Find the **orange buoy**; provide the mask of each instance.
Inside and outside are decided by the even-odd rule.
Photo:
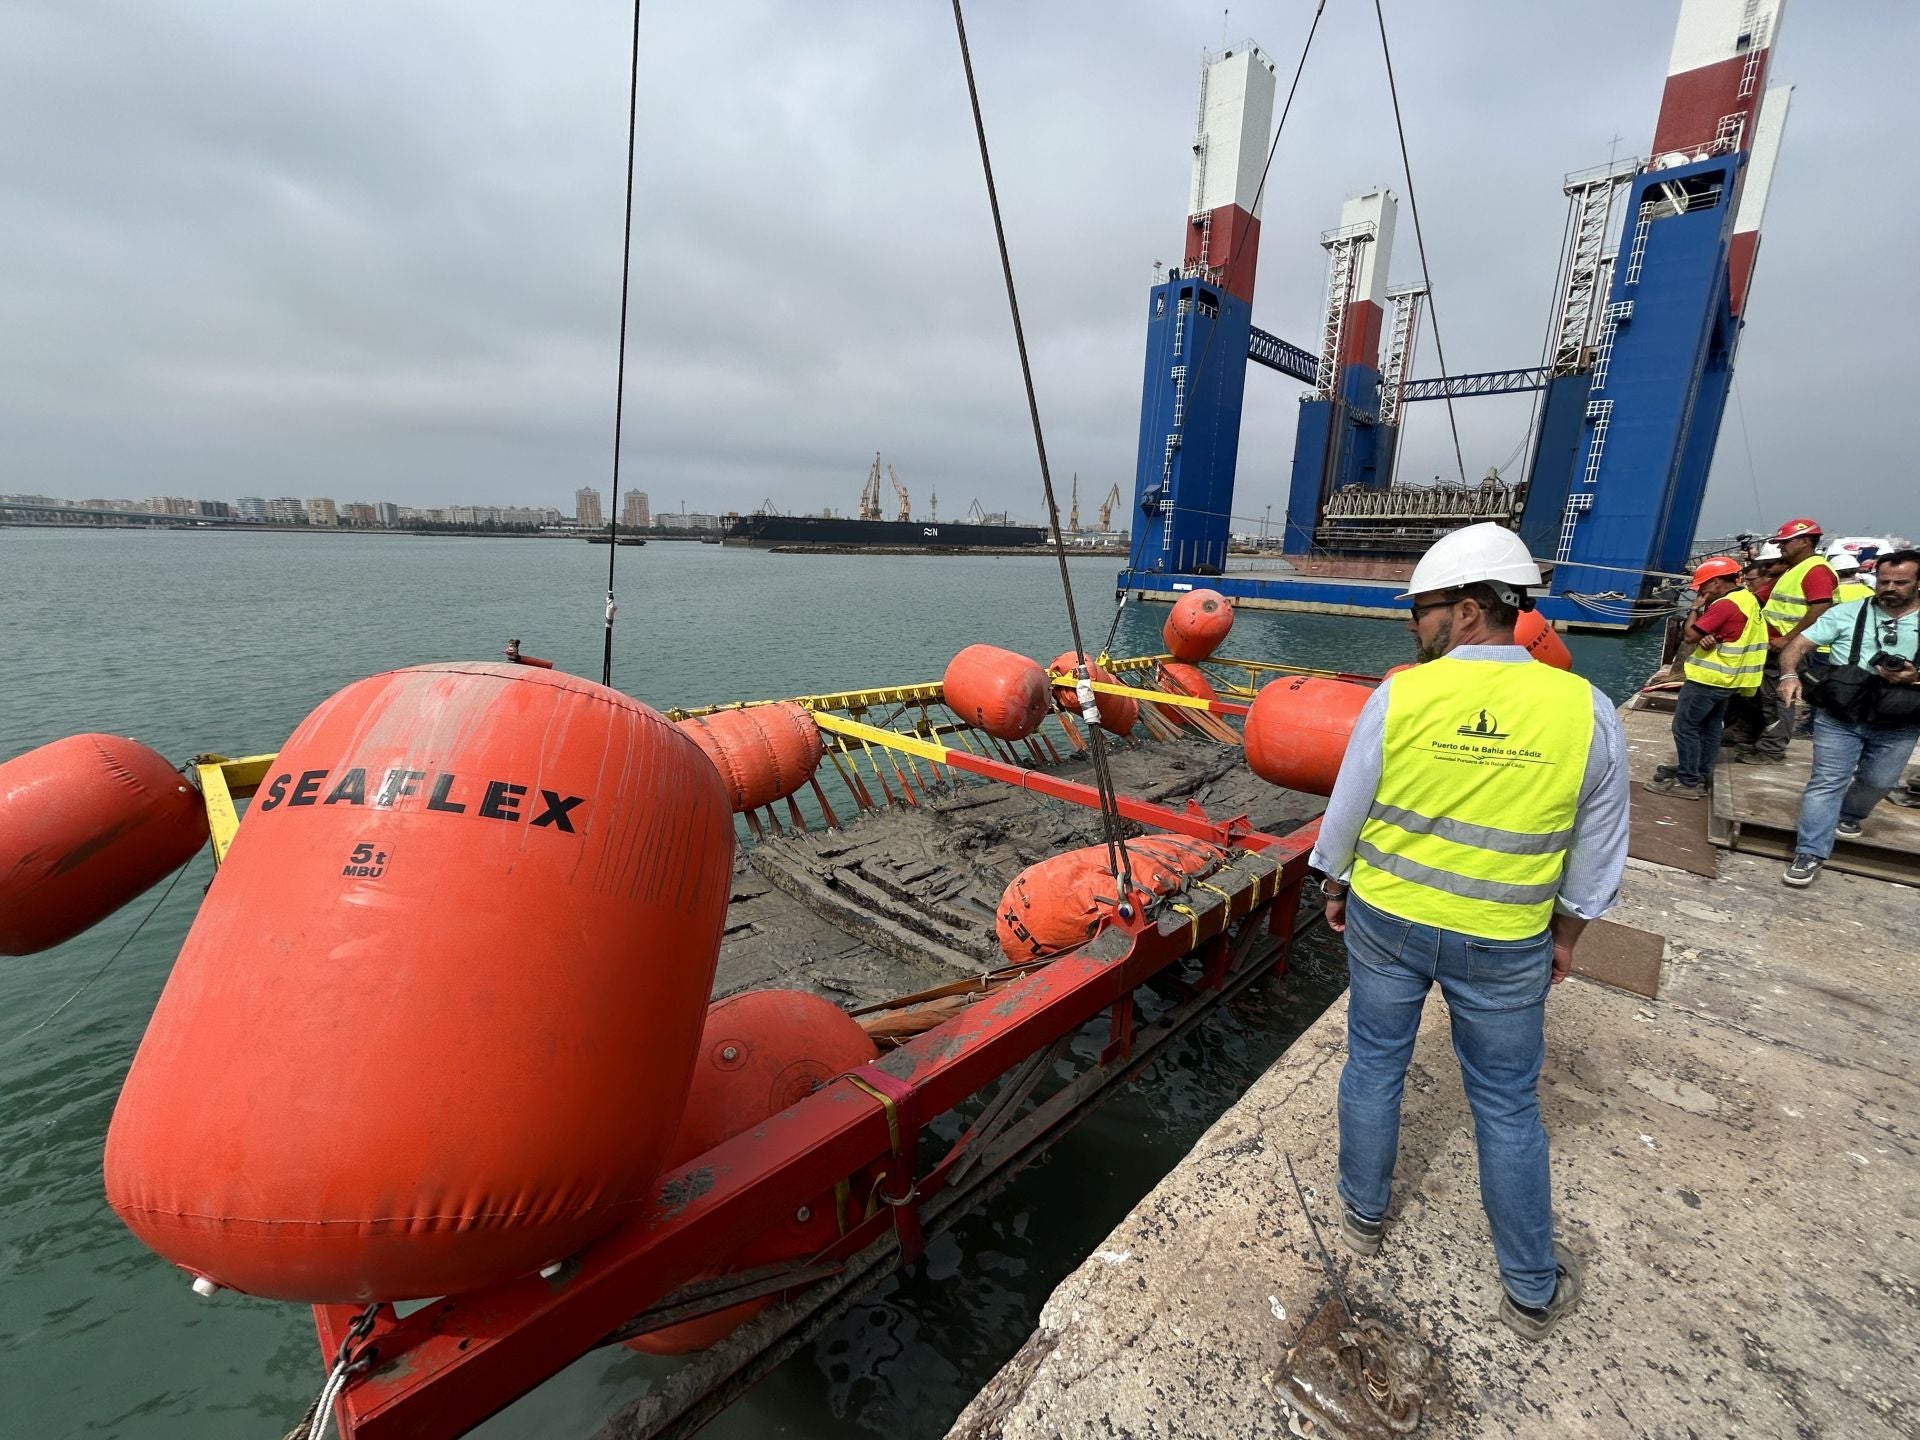
[[[1158,684],[1173,693],[1213,701],[1217,699],[1217,694],[1205,675],[1197,666],[1176,662],[1164,662],[1157,670]],[[1177,724],[1186,725],[1191,723],[1191,711],[1185,707],[1156,704],[1155,709],[1164,717]]]
[[[709,1009],[689,1094],[667,1169],[676,1168],[803,1099],[833,1078],[872,1062],[880,1052],[859,1023],[830,1001],[801,991],[769,990],[742,993],[717,1002]],[[839,1235],[833,1195],[826,1192],[756,1238],[706,1277],[812,1255],[831,1244]],[[663,1355],[683,1354],[712,1346],[768,1304],[769,1296],[636,1337],[625,1343],[639,1352]]]
[[[1130,733],[1138,719],[1138,702],[1131,697],[1095,692],[1100,727],[1119,737]],[[1074,682],[1070,679],[1056,683],[1055,694],[1062,708],[1078,716]],[[1072,676],[1078,663],[1074,652],[1065,652],[1054,660],[1048,668],[1053,673]],[[1111,684],[1117,683],[1113,675],[1090,659],[1088,663],[1090,680]]]
[[[1229,633],[1233,622],[1233,611],[1226,597],[1213,589],[1197,589],[1187,593],[1174,603],[1163,627],[1163,643],[1176,660],[1190,662],[1202,660],[1213,654]]]
[[[0,765],[0,955],[28,955],[57,945],[97,923],[190,859],[207,839],[208,825],[199,793],[163,756],[133,739],[101,734],[82,734],[40,746]]]
[[[944,702],[965,721],[1002,740],[1017,740],[1036,732],[1045,717],[1051,700],[1045,671],[1036,662],[1016,653],[980,643],[962,649],[946,667],[943,679]]]
[[[1257,692],[1244,725],[1243,741],[1249,766],[1263,779],[1286,788],[1324,796],[1331,792],[1355,722],[1373,691],[1364,686],[1317,677],[1297,676],[1273,681]]]
[[[710,758],[726,783],[735,813],[757,809],[771,802],[794,794],[812,777],[824,754],[821,733],[806,708],[791,701],[783,701],[688,718],[677,723]]]
[[[996,934],[1005,956],[1017,963],[1063,953],[1088,943],[1112,916],[1120,894],[1105,845],[1063,852],[1026,868],[1007,885],[997,909]],[[1170,894],[1219,868],[1226,854],[1221,847],[1187,837],[1159,834],[1127,840],[1129,865],[1135,886],[1158,895]]]
[[[556,670],[462,662],[398,670],[354,683],[320,705],[290,736],[245,816],[169,977],[120,1095],[105,1145],[108,1202],[141,1240],[184,1270],[245,1293],[290,1301],[358,1303],[460,1293],[504,1281],[575,1252],[626,1218],[666,1164],[690,1080],[729,895],[734,829],[720,776],[685,733],[628,696]]]
[[[1515,643],[1525,647],[1534,658],[1555,668],[1571,671],[1573,667],[1572,657],[1564,641],[1556,630],[1534,610],[1522,611],[1515,626]]]

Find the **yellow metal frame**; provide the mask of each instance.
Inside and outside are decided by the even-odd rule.
[[[237,801],[251,796],[265,778],[277,754],[270,754],[234,758],[208,754],[195,757],[193,764],[207,815],[216,865],[224,861],[240,819]]]

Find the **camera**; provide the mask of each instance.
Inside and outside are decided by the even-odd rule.
[[[1881,650],[1873,655],[1867,663],[1868,668],[1875,669],[1883,668],[1897,671],[1912,667],[1914,663],[1912,657],[1885,650]]]

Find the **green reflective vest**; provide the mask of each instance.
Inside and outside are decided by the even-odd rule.
[[[1683,671],[1686,679],[1705,685],[1730,689],[1738,693],[1751,693],[1759,690],[1768,650],[1768,631],[1758,599],[1746,589],[1735,589],[1725,597],[1740,609],[1746,624],[1734,642],[1722,642],[1712,649],[1696,649],[1684,662]]]
[[[1381,779],[1357,841],[1350,888],[1367,904],[1402,919],[1490,939],[1522,939],[1547,928],[1564,869],[1594,727],[1592,689],[1583,678],[1544,664],[1441,658],[1392,677],[1386,709]]]
[[[1804,586],[1806,575],[1817,567],[1832,570],[1827,561],[1817,554],[1808,557],[1785,572],[1775,584],[1762,613],[1770,627],[1776,634],[1785,634],[1797,624],[1806,613],[1808,604]]]
[[[1875,593],[1875,587],[1857,579],[1841,581],[1836,590],[1833,601],[1835,606],[1855,600],[1872,598]]]

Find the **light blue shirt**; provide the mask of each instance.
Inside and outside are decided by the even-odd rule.
[[[1920,607],[1892,621],[1879,610],[1874,599],[1870,597],[1829,607],[1801,633],[1816,648],[1831,646],[1831,660],[1838,665],[1857,663],[1885,649],[1912,660],[1920,641]],[[1854,654],[1853,638],[1856,621],[1863,605],[1869,610],[1861,639],[1862,655]],[[1892,641],[1888,640],[1888,624],[1893,626]]]
[[[1623,727],[1614,705],[1602,692],[1590,686],[1595,726],[1577,806],[1574,830],[1556,908],[1587,920],[1598,918],[1617,902],[1629,842],[1629,788]],[[1375,689],[1356,722],[1308,864],[1325,874],[1346,880],[1350,873],[1356,840],[1371,808],[1383,768],[1388,682]],[[1462,645],[1447,653],[1455,659],[1540,664],[1521,646]]]

